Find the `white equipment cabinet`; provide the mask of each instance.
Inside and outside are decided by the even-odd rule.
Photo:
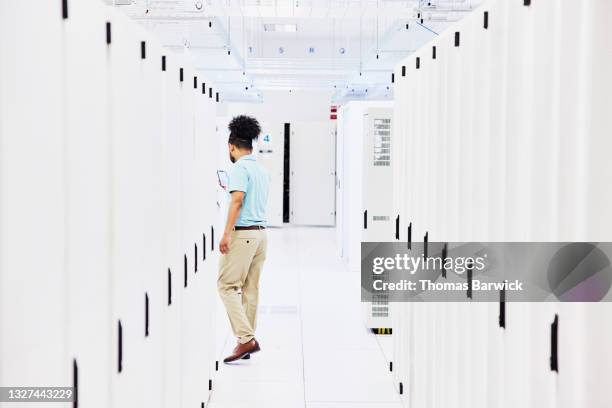
[[[612,13],[612,3],[606,0],[573,3],[565,0],[548,2],[489,0],[402,62],[394,69],[395,85],[393,171],[393,217],[400,217],[399,240],[406,241],[410,230],[413,241],[422,241],[426,233],[430,242],[549,242],[609,242],[612,236],[610,180],[612,165],[610,159],[612,120],[607,99],[612,92],[610,39],[612,32],[605,19]],[[394,378],[404,406],[423,407],[605,407],[612,405],[608,372],[612,369],[612,352],[603,345],[612,343],[612,327],[609,303],[408,303],[393,305],[394,356],[393,363]]]
[[[291,170],[290,183],[290,199],[291,223],[297,225],[320,226],[335,226],[335,216],[334,212],[335,202],[334,178],[335,172],[335,143],[336,123],[331,121],[291,122],[290,149],[290,166]]]
[[[75,386],[80,407],[200,407],[207,402],[214,374],[214,308],[217,257],[215,185],[215,130],[217,95],[182,56],[164,49],[153,36],[121,12],[96,0],[45,2],[33,9],[22,2],[0,2],[0,255],[0,385],[5,386]]]
[[[392,193],[393,178],[391,163],[391,152],[393,147],[391,127],[392,123],[392,108],[370,108],[365,111],[363,118],[362,191],[363,227],[361,235],[361,242],[379,242],[390,241],[394,239],[394,221],[392,217],[393,209],[390,197]],[[382,298],[363,304],[365,323],[367,328],[391,328],[390,311],[388,299]]]
[[[337,243],[341,257],[348,265],[350,271],[356,274],[360,273],[361,254],[361,241],[394,241],[394,227],[392,195],[392,135],[391,131],[393,111],[391,102],[379,101],[352,101],[339,108],[338,123],[338,158],[336,187],[338,197],[337,216],[338,222]],[[391,323],[388,317],[388,303],[383,301],[382,304],[364,304],[365,326],[372,328],[391,328]]]
[[[262,121],[260,123],[262,130],[260,137],[256,143],[257,157],[258,162],[270,173],[270,181],[267,211],[267,225],[273,227],[281,227],[283,224],[283,201],[284,179],[284,123],[279,121]]]
[[[360,248],[364,223],[363,216],[365,209],[364,198],[365,172],[364,151],[366,144],[366,116],[370,109],[381,111],[385,110],[391,113],[392,102],[352,101],[340,107],[338,112],[337,159],[337,175],[336,186],[338,198],[336,210],[338,222],[337,243],[341,257],[349,265],[349,270],[357,273],[360,269]],[[391,230],[383,240],[393,240],[393,230]],[[389,201],[392,196],[389,189],[386,193]],[[372,211],[377,212],[376,206]]]

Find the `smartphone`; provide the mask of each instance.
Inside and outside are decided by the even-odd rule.
[[[229,183],[229,177],[226,171],[222,170],[217,170],[218,181],[220,186],[224,189],[227,189],[227,187]]]

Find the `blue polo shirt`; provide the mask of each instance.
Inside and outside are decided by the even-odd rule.
[[[241,191],[245,193],[243,204],[236,226],[266,225],[266,211],[270,178],[269,173],[258,163],[253,155],[245,155],[232,165],[229,174],[229,181],[228,190],[230,193],[234,191]]]

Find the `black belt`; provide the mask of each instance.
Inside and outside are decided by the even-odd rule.
[[[234,229],[237,230],[264,230],[265,228],[264,226],[254,225],[252,226],[235,226]]]

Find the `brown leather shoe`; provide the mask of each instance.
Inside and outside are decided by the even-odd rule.
[[[253,338],[252,340],[246,343],[242,344],[238,344],[234,349],[231,355],[227,357],[223,360],[225,364],[226,363],[232,362],[243,358],[247,355],[253,354],[254,353],[260,351],[260,347],[258,342]]]

